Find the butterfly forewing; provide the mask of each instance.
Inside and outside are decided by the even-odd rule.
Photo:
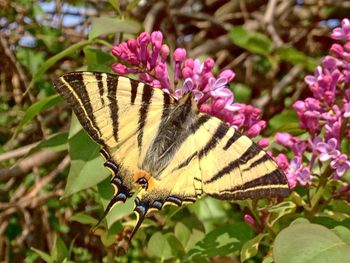
[[[169,107],[173,100],[170,96],[162,91],[124,77],[104,73],[86,72],[73,72],[64,75],[55,81],[55,86],[58,91],[70,105],[77,116],[78,119],[90,136],[105,149],[104,157],[109,158],[120,166],[131,172],[127,174],[120,173],[119,176],[127,176],[137,169],[156,133],[159,128],[162,117]],[[124,178],[128,181],[131,178]]]

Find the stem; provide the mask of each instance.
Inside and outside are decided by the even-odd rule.
[[[329,177],[330,177],[333,172],[333,169],[328,165],[325,170],[323,174],[321,175],[320,179],[316,192],[313,197],[311,201],[311,208],[307,216],[308,219],[311,220],[313,220],[312,219],[318,211],[320,207],[320,202],[323,196],[323,193]]]

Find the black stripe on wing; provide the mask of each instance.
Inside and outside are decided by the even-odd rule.
[[[149,106],[151,102],[151,98],[152,98],[154,92],[153,88],[148,85],[145,84],[143,88],[142,99],[142,101],[139,112],[138,129],[138,135],[137,139],[138,143],[138,147],[140,150],[141,153],[142,142],[143,136],[143,132],[144,126],[146,122]]]
[[[210,139],[206,144],[198,153],[199,158],[201,158],[209,153],[210,150],[214,149],[220,140],[226,135],[229,130],[229,126],[223,122],[221,123],[220,123],[215,132]]]
[[[265,197],[282,196],[288,196],[290,192],[288,185],[287,179],[283,173],[277,167],[276,170],[262,176],[251,181],[247,182],[242,185],[237,186],[232,189],[222,190],[217,194],[211,196],[221,199],[234,199],[257,198]]]
[[[54,81],[54,85],[57,90],[64,98],[70,105],[82,125],[87,131],[92,138],[99,143],[103,145],[103,141],[101,139],[101,134],[94,117],[91,103],[85,85],[83,81],[83,73],[79,72],[72,72],[64,75],[58,79]],[[67,87],[67,83],[68,84],[73,91],[70,91],[69,87]]]
[[[116,142],[118,142],[119,136],[118,137],[119,125],[119,118],[118,113],[119,109],[118,105],[118,101],[116,97],[118,86],[118,80],[119,80],[118,76],[114,76],[109,74],[107,76],[107,96],[109,100],[110,104],[109,103],[110,116],[112,120],[113,135]]]
[[[238,168],[240,164],[246,163],[247,161],[251,159],[258,154],[261,150],[257,145],[253,144],[251,146],[247,148],[243,154],[237,159],[233,161],[231,161],[228,165],[223,168],[212,177],[204,182],[204,184],[208,184],[216,181],[225,175],[231,173],[234,169]]]
[[[100,97],[101,101],[101,103],[104,107],[105,106],[105,102],[103,97],[104,95],[104,84],[102,80],[102,73],[97,72],[93,75],[95,75],[98,87]]]

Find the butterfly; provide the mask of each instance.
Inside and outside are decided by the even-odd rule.
[[[257,199],[264,197],[283,197],[289,194],[287,178],[270,156],[250,139],[219,119],[199,111],[191,93],[187,93],[178,100],[161,90],[128,78],[112,74],[93,72],[71,72],[63,75],[54,82],[55,87],[72,108],[82,126],[87,132],[101,147],[100,152],[105,161],[104,165],[112,171],[111,185],[115,186],[115,194],[106,209],[105,216],[117,202],[122,202],[136,194],[134,211],[137,215],[137,222],[130,236],[130,241],[146,216],[151,210],[160,210],[166,203],[180,206],[185,203],[193,203],[204,194],[223,200],[233,200],[250,198]]]

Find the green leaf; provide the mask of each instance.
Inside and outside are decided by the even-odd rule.
[[[250,87],[249,87],[244,84],[240,83],[235,83],[237,84],[230,84],[230,88],[234,94],[235,101],[241,103],[248,103],[250,100],[252,91]]]
[[[108,1],[113,7],[119,15],[121,15],[120,6],[120,1],[118,0],[108,0]]]
[[[174,256],[171,245],[169,242],[168,238],[160,232],[156,232],[156,233],[152,235],[148,243],[148,253],[151,255],[161,259],[164,260],[174,257]]]
[[[16,137],[19,132],[23,127],[26,124],[41,112],[46,110],[53,106],[58,104],[62,102],[64,100],[58,95],[53,95],[48,97],[47,97],[31,105],[27,110],[25,114],[16,128],[16,129],[12,138]]]
[[[45,262],[49,263],[53,263],[54,261],[51,256],[52,255],[50,255],[45,252],[35,248],[31,247],[31,251],[32,250],[39,255],[41,259]]]
[[[27,48],[19,48],[17,52],[16,52],[18,60],[20,61],[22,65],[26,66],[31,74],[32,74],[33,76],[40,66],[45,60],[45,53],[41,51],[34,51],[33,49]]]
[[[65,244],[63,240],[60,237],[56,236],[55,237],[54,243],[53,250],[51,253],[53,258],[55,262],[61,262],[66,258],[68,257],[68,249]]]
[[[61,59],[75,52],[76,52],[85,46],[90,44],[93,42],[90,40],[86,40],[79,42],[72,45],[67,48],[59,53],[53,56],[44,62],[38,69],[33,76],[32,80],[31,81],[28,86],[27,91],[24,93],[26,94],[29,89],[33,86],[36,81],[42,77],[42,76],[47,70]]]
[[[342,240],[330,230],[323,226],[315,224],[294,224],[281,231],[275,240],[273,248],[273,256],[276,263],[284,262],[293,263],[316,262],[321,263],[333,262],[342,263],[347,263],[350,257],[350,246]]]
[[[311,71],[313,71],[319,63],[316,59],[307,56],[302,52],[290,46],[284,46],[276,48],[276,53],[279,57],[281,59],[296,65],[300,65],[307,69]]]
[[[299,119],[294,110],[284,110],[284,111],[277,115],[276,115],[270,119],[269,124],[269,125],[272,130],[279,131],[280,133],[280,128],[285,125],[297,124],[299,128]]]
[[[262,262],[263,263],[273,263],[274,262],[272,257],[271,256],[267,256],[269,257],[264,258]]]
[[[267,56],[267,55],[271,53],[273,46],[273,42],[265,35],[261,33],[252,31],[248,31],[242,26],[237,26],[232,28],[229,34],[229,36],[232,42],[236,45],[251,52],[252,53],[254,53]]]
[[[271,220],[270,225],[272,226],[282,217],[288,214],[294,213],[296,209],[296,204],[290,201],[284,201],[268,209],[268,211],[273,213],[278,215],[274,217],[273,216],[273,220]]]
[[[199,242],[187,253],[186,257],[190,259],[206,258],[214,256],[223,256],[232,253],[241,249],[244,243],[251,239],[253,234],[251,228],[246,224],[241,222],[237,223],[224,225],[212,231],[206,235],[204,239]]]
[[[260,233],[255,237],[244,244],[241,250],[240,255],[241,262],[243,262],[248,259],[255,256],[257,254],[259,246],[260,243],[263,238],[269,234],[266,233]]]
[[[116,234],[120,232],[123,228],[122,224],[120,222],[116,222],[106,231],[101,235],[101,240],[104,246],[107,247],[111,246],[112,244],[116,242]]]
[[[227,215],[223,207],[224,203],[221,201],[210,197],[206,197],[202,199],[190,206],[189,209],[194,212],[195,212],[198,217],[202,222],[213,219],[223,218]]]
[[[191,235],[191,231],[184,223],[180,222],[179,222],[175,225],[174,232],[174,233],[177,238],[181,243],[184,246],[182,247],[186,247],[187,244],[189,240]]]
[[[337,226],[331,230],[333,231],[333,232],[346,243],[350,245],[350,229],[347,228],[343,226]]]
[[[67,180],[67,183],[63,197],[66,197],[74,193],[91,187],[96,185],[102,181],[110,175],[109,171],[104,167],[103,160],[99,154],[100,146],[93,141],[87,134],[84,130],[81,130],[69,139],[69,144],[71,159],[71,164],[70,169]],[[72,130],[75,130],[74,126]]]
[[[77,214],[73,214],[69,219],[69,221],[73,221],[78,222],[82,224],[85,224],[93,226],[97,224],[98,220],[97,220],[89,215],[88,215],[84,213],[75,213]]]
[[[88,66],[87,70],[92,71],[107,72],[111,73],[111,69],[110,64],[114,61],[115,61],[114,57],[110,54],[102,51],[102,50],[89,47],[85,47],[84,50],[85,58],[85,62]]]
[[[307,219],[302,217],[298,217],[300,218],[296,218],[292,223],[291,221],[291,225],[298,224],[310,224],[310,221]]]
[[[100,17],[92,18],[92,25],[91,30],[89,33],[89,39],[93,39],[99,36],[111,33],[121,32],[125,33],[129,33],[133,34],[138,33],[141,29],[141,27],[139,23],[133,20],[129,19],[125,19],[123,20],[119,18],[115,17],[110,17],[102,16],[104,17]]]
[[[30,154],[37,151],[41,149],[49,149],[53,151],[60,151],[67,150],[68,148],[68,133],[66,132],[62,132],[64,133],[58,133],[53,135],[46,140],[41,141],[39,144],[32,149],[30,150],[29,154]]]

